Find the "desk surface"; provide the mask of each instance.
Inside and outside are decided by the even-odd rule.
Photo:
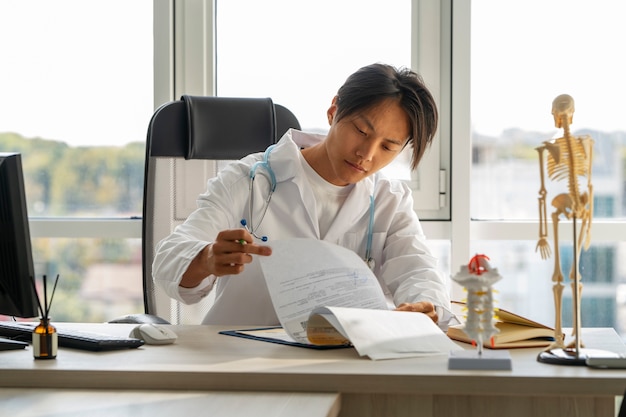
[[[217,334],[224,326],[171,326],[179,337],[175,345],[145,345],[138,349],[104,352],[92,352],[59,348],[57,360],[45,361],[34,360],[30,349],[0,352],[0,387],[147,389],[279,391],[420,394],[477,394],[494,395],[511,393],[541,395],[622,395],[626,386],[626,370],[601,370],[584,367],[551,365],[537,362],[536,357],[540,349],[518,349],[510,351],[513,363],[512,371],[448,371],[446,356],[375,361],[360,357],[354,349],[314,350],[245,339]],[[626,353],[626,348],[613,329],[584,329],[584,340],[587,347]],[[85,330],[127,335],[133,325],[119,324],[72,325]]]
[[[0,352],[0,388],[64,388],[99,389],[223,391],[341,393],[341,416],[414,415],[416,409],[423,415],[501,415],[502,407],[507,407],[507,415],[553,416],[569,407],[586,410],[577,415],[612,416],[615,396],[623,395],[626,385],[626,370],[602,370],[579,366],[565,366],[544,364],[535,361],[540,349],[518,349],[510,351],[513,365],[511,371],[476,371],[448,370],[448,355],[431,357],[375,361],[357,356],[355,349],[315,350],[245,339],[217,334],[224,326],[171,326],[178,335],[176,344],[159,346],[145,345],[138,349],[104,352],[92,352],[59,348],[57,359],[48,361],[33,360],[31,349]],[[626,347],[613,329],[583,329],[583,340],[588,348],[626,352]],[[89,325],[71,325],[80,330],[97,331],[126,336],[133,325],[119,324],[93,324]],[[482,404],[488,404],[493,410],[477,409]],[[470,401],[476,412],[467,412]],[[56,324],[59,329],[65,324]],[[460,344],[469,349],[470,345]]]

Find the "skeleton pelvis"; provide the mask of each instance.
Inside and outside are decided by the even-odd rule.
[[[557,195],[551,202],[552,206],[557,209],[556,214],[564,214],[569,220],[575,214],[578,218],[584,210],[588,202],[588,195],[585,191],[580,197],[580,207],[575,207],[575,203],[574,200],[570,194],[565,194],[565,193]]]

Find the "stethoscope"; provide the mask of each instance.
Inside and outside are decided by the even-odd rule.
[[[252,165],[249,174],[250,181],[249,186],[249,201],[248,214],[249,222],[244,217],[240,222],[243,227],[247,229],[252,236],[264,242],[268,241],[268,237],[265,235],[258,236],[257,232],[265,216],[267,211],[277,184],[275,175],[269,161],[269,156],[275,146],[274,144],[267,148],[261,161],[258,161]],[[258,223],[253,223],[254,191],[254,184],[257,173],[265,177],[268,181],[270,185],[268,195],[265,201]],[[371,254],[375,210],[374,193],[376,186],[377,177],[374,175],[374,190],[370,196],[369,218],[367,236],[366,248],[364,260],[372,271],[375,267],[375,261]]]
[[[263,160],[257,162],[253,164],[250,170],[249,175],[250,180],[249,185],[249,224],[245,218],[240,220],[241,225],[245,228],[256,238],[264,242],[268,240],[268,236],[258,236],[256,232],[260,226],[268,209],[269,205],[277,184],[274,172],[269,163],[269,155],[276,145],[271,145],[266,150],[264,154]],[[261,175],[265,176],[270,184],[270,188],[258,224],[255,226],[253,222],[254,192],[254,184],[258,168],[265,168],[266,174],[261,173]]]

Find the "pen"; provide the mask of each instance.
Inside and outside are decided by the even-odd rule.
[[[240,222],[244,229],[248,231],[249,231],[248,227],[247,226],[247,222],[243,218]],[[242,238],[243,239],[239,239],[236,241],[242,245],[245,245],[247,242]]]

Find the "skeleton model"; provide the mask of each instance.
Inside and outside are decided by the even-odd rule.
[[[580,350],[580,300],[582,287],[579,270],[579,258],[583,244],[586,251],[590,243],[593,208],[593,189],[591,180],[593,139],[588,136],[578,137],[571,136],[569,127],[573,119],[574,101],[571,96],[565,94],[554,98],[552,110],[556,128],[563,128],[563,137],[547,142],[537,148],[539,155],[541,178],[541,184],[539,192],[539,213],[540,217],[539,240],[536,248],[545,260],[552,254],[547,238],[546,194],[544,168],[544,156],[547,161],[547,174],[551,181],[566,181],[568,192],[559,194],[552,200],[553,211],[551,215],[553,224],[554,242],[554,271],[552,276],[555,307],[555,341],[546,351],[558,348],[565,348],[561,320],[562,306],[563,276],[559,253],[558,227],[561,216],[573,222],[573,260],[569,276],[571,281],[573,300],[573,330],[574,342],[567,347],[575,347],[577,357]],[[587,190],[582,192],[579,183],[579,178],[587,179]],[[582,229],[577,233],[577,223],[580,219]]]
[[[471,339],[476,342],[479,354],[482,353],[483,342],[492,338],[498,331],[494,324],[494,311],[492,289],[492,285],[501,279],[496,268],[491,268],[487,256],[478,254],[472,258],[467,266],[462,266],[461,269],[452,279],[464,287],[467,291],[467,309],[468,311],[464,330]]]

